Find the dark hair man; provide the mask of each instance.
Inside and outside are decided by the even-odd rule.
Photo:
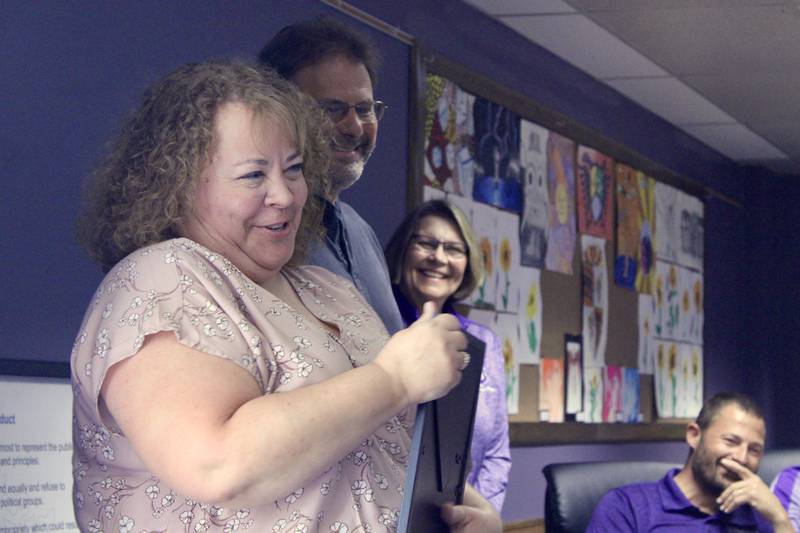
[[[335,126],[331,142],[333,155],[329,173],[330,184],[323,223],[327,231],[325,242],[312,248],[308,261],[351,280],[377,312],[391,334],[404,327],[393,296],[382,248],[373,230],[349,205],[339,199],[340,193],[354,184],[360,177],[376,143],[378,124],[387,106],[374,99],[373,95],[380,55],[365,38],[346,26],[328,18],[318,18],[290,25],[279,31],[259,54],[259,61],[295,83],[302,91],[316,98]]]
[[[784,532],[795,532],[786,513],[778,500],[756,473],[763,455],[766,430],[763,417],[755,402],[741,394],[721,393],[707,400],[695,421],[687,425],[686,440],[691,449],[683,469],[674,469],[658,482],[629,485],[615,489],[606,494],[595,509],[588,531],[593,532],[657,531]]]

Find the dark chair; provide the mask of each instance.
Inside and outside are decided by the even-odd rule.
[[[663,462],[587,462],[585,463],[558,463],[545,466],[543,472],[547,482],[545,497],[545,528],[547,533],[584,533],[590,521],[594,508],[606,492],[613,488],[634,483],[657,481],[663,477],[669,469],[683,465]]]
[[[768,485],[770,485],[779,472],[787,467],[800,465],[800,449],[796,448],[788,449],[771,449],[766,451],[759,468],[758,473],[762,480]]]

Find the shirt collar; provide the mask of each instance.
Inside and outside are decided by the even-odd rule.
[[[681,470],[678,468],[674,468],[669,471],[659,484],[658,489],[664,512],[679,512],[688,510],[692,510],[698,517],[713,518],[720,522],[730,524],[739,527],[753,527],[757,526],[755,512],[751,507],[747,505],[739,507],[732,513],[728,514],[720,511],[713,515],[708,515],[692,504],[684,494],[674,480],[674,476]]]

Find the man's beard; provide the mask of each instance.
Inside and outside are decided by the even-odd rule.
[[[724,477],[718,473],[718,468],[721,458],[717,458],[711,457],[705,448],[701,440],[693,454],[691,468],[695,481],[708,493],[717,496],[723,492],[734,480]]]
[[[330,189],[334,196],[338,196],[340,192],[347,189],[357,182],[361,176],[365,166],[374,149],[374,145],[370,144],[370,140],[365,137],[355,140],[349,139],[336,135],[333,140],[332,147],[335,151],[337,147],[345,150],[351,150],[355,149],[359,157],[355,161],[345,162],[339,161],[334,155],[330,163],[329,171]]]

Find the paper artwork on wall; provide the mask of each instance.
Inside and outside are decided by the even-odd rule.
[[[542,127],[523,119],[520,128],[520,161],[523,180],[524,200],[520,228],[521,265],[542,269],[544,265],[547,243],[548,205],[547,168],[547,148],[548,130]]]
[[[634,368],[626,368],[623,368],[623,395],[622,422],[633,423],[640,421],[640,385],[639,372]]]
[[[572,274],[572,266],[576,243],[575,199],[575,145],[573,141],[551,131],[548,138],[547,153],[548,172],[547,176],[549,204],[548,209],[548,243],[545,261],[546,269],[566,274]]]
[[[541,356],[542,323],[543,309],[543,303],[541,295],[541,273],[538,269],[526,267],[519,267],[519,281],[521,285],[520,291],[521,299],[517,315],[522,341],[522,348],[519,362],[523,364],[538,364]]]
[[[704,280],[702,272],[688,271],[690,304],[686,319],[687,324],[686,340],[691,343],[703,345],[704,309]]]
[[[542,358],[540,363],[539,380],[539,403],[540,419],[543,421],[556,422],[564,422],[564,368],[562,359]]]
[[[655,306],[655,300],[650,294],[638,294],[638,370],[641,374],[653,374],[654,370],[655,348],[655,330],[654,325],[656,311]]]
[[[698,415],[703,403],[703,352],[701,346],[685,344],[683,346],[684,356],[688,361],[687,385],[685,386],[686,398],[684,417],[694,419]]]
[[[701,200],[688,194],[680,192],[678,196],[680,231],[680,244],[677,250],[677,263],[692,269],[702,271],[703,267],[704,247],[704,206]]]
[[[583,409],[578,418],[579,421],[590,423],[598,422],[602,422],[603,388],[603,383],[602,368],[584,367],[584,402]]]
[[[475,161],[475,172],[472,199],[518,213],[522,211],[523,193],[519,165],[520,136],[519,138],[520,120],[519,116],[502,106],[480,97],[476,97],[473,107],[473,114],[475,129],[474,149]]]
[[[494,305],[496,298],[496,294],[498,275],[497,271],[496,216],[497,210],[484,204],[473,202],[472,209],[472,228],[484,259],[484,263],[486,275],[482,284],[476,288],[470,296],[468,301],[473,305],[478,306]]]
[[[473,158],[470,148],[473,144],[474,126],[472,114],[475,97],[459,88],[455,83],[433,74],[427,74],[426,115],[424,128],[425,150],[423,178],[424,184],[453,193],[472,197],[474,167]]]
[[[431,186],[425,185],[423,188],[423,203],[432,200],[444,200],[447,195],[443,190],[435,188]]]
[[[614,193],[613,184],[614,160],[598,151],[580,144],[577,153],[577,165],[578,173],[577,196],[578,228],[580,233],[599,237],[608,240],[613,237],[613,205]]]
[[[656,266],[656,308],[655,337],[663,339],[676,339],[679,335],[680,307],[678,268],[675,264],[657,261]]]
[[[616,422],[621,418],[622,410],[622,394],[623,384],[622,367],[610,365],[604,367],[603,378],[603,395],[602,418],[602,422]]]
[[[614,266],[614,276],[616,284],[625,288],[634,289],[637,276],[642,227],[642,216],[639,188],[640,178],[644,176],[642,172],[638,171],[627,165],[617,162],[616,169],[616,254]]]
[[[680,224],[677,201],[678,195],[678,189],[660,182],[656,182],[655,192],[657,260],[675,262],[677,258],[677,248],[679,244]]]
[[[679,367],[677,343],[670,341],[657,341],[657,347],[655,373],[654,377],[657,415],[661,418],[671,418],[677,415]]]
[[[642,174],[638,175],[639,186],[638,190],[641,216],[641,224],[639,238],[639,246],[637,254],[637,269],[635,287],[638,292],[652,294],[654,290],[656,251],[656,218],[655,193],[656,181],[648,176]]]
[[[503,354],[506,382],[506,401],[509,414],[517,414],[519,410],[519,366],[518,355],[520,351],[520,340],[516,316],[478,309],[471,309],[469,318],[490,328],[498,337]]]
[[[583,409],[583,367],[581,341],[581,336],[565,335],[565,355],[566,363],[565,367],[566,377],[566,405],[565,410],[567,415],[575,415]]]
[[[497,276],[497,290],[494,304],[497,311],[512,311],[516,313],[519,308],[522,280],[519,274],[520,263],[519,216],[515,214],[496,210],[496,238],[497,260],[496,266]]]
[[[471,228],[472,227],[473,213],[473,207],[475,204],[471,199],[455,194],[447,194],[446,199],[450,204],[462,212],[470,223]]]
[[[605,240],[583,234],[581,238],[582,278],[582,330],[584,365],[588,367],[604,367],[608,322],[608,279],[605,252]]]
[[[703,360],[702,347],[685,343],[677,343],[673,341],[659,342],[655,380],[656,386],[656,402],[657,412],[660,417],[671,417],[695,419],[699,412],[703,401]]]

